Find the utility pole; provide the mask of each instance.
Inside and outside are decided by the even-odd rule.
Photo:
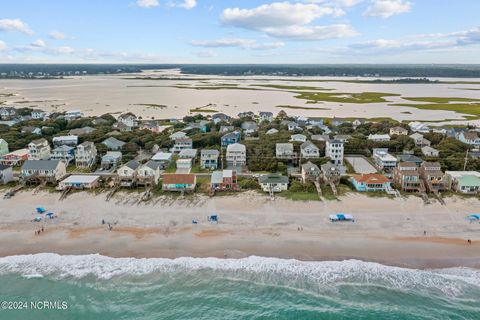
[[[468,157],[469,149],[468,151],[467,149],[466,154],[464,165],[464,171],[466,171],[468,161]]]

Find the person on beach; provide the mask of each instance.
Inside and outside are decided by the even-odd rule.
[[[42,226],[41,231],[44,232],[44,226]]]
[[[424,231],[424,236],[426,236],[426,231]]]
[[[472,243],[473,242],[469,239],[468,238],[467,243],[471,245]]]

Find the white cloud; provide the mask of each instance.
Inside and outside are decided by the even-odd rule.
[[[19,19],[0,19],[0,31],[11,32],[20,32],[28,35],[32,35],[33,31],[30,29],[28,25]]]
[[[392,16],[408,12],[410,11],[412,6],[411,2],[404,0],[372,0],[372,2],[369,6],[364,13],[365,16],[388,18]]]
[[[318,18],[328,15],[338,15],[342,13],[331,7],[324,7],[314,4],[310,4],[283,2],[277,2],[270,4],[265,4],[253,9],[227,8],[222,12],[221,20],[224,24],[252,30],[261,30],[265,28],[285,27],[295,25],[305,25],[313,21]]]
[[[268,34],[275,37],[283,38],[292,40],[309,41],[327,40],[330,39],[350,37],[354,36],[358,34],[351,26],[344,24],[334,24],[336,25],[316,26],[292,26],[284,28],[269,28],[264,31]]]
[[[7,47],[6,43],[0,40],[0,51],[4,51],[8,48]]]
[[[62,40],[66,38],[66,35],[64,33],[57,31],[51,31],[53,32],[49,32],[48,35],[51,39],[60,40]]]
[[[178,6],[184,8],[188,10],[192,9],[197,6],[197,0],[184,0],[182,4],[181,2]]]
[[[344,14],[344,11],[338,8],[327,6],[322,6],[312,3],[307,4],[303,3],[279,2],[269,4],[265,4],[252,9],[228,8],[224,10],[221,16],[221,20],[223,24],[249,30],[262,32],[269,36],[294,40],[321,40],[346,37],[357,35],[351,26],[344,24],[324,25],[310,25],[317,19],[326,16],[339,16]]]
[[[35,47],[39,47],[41,48],[46,47],[46,43],[42,40],[41,39],[37,39],[37,40],[31,43],[31,46]]]
[[[222,39],[210,40],[193,40],[189,43],[194,46],[204,47],[211,48],[219,48],[236,47],[245,49],[260,50],[267,50],[280,48],[284,46],[284,42],[275,42],[259,43],[254,40],[245,39],[227,38]]]
[[[304,0],[303,2],[311,3],[328,5],[332,6],[347,7],[352,7],[365,1],[363,0]]]
[[[159,6],[159,4],[158,0],[137,0],[136,3],[137,6],[144,8],[150,8]]]

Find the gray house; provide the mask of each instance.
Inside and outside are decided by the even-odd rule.
[[[219,151],[217,150],[211,150],[203,149],[205,150],[201,150],[201,168],[216,169],[218,168]]]
[[[12,168],[13,167],[0,164],[0,184],[5,184],[11,182],[9,181],[13,181],[13,173]]]
[[[103,144],[109,149],[115,151],[121,150],[121,149],[125,143],[125,142],[119,140],[113,137],[110,137],[103,141],[102,144]]]

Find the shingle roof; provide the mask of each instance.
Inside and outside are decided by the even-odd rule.
[[[194,184],[195,182],[195,175],[193,174],[164,174],[163,177],[163,184]]]
[[[22,170],[55,170],[60,162],[60,160],[26,160],[22,167]]]

